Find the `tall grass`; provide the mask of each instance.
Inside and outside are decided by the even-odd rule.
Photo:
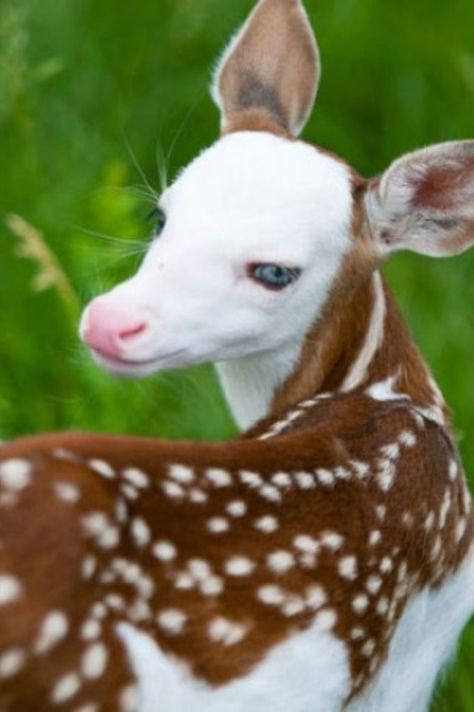
[[[251,0],[142,0],[139,4],[102,0],[1,0],[0,17],[0,434],[4,439],[32,432],[72,428],[203,439],[226,439],[236,432],[210,369],[163,375],[138,383],[116,381],[97,371],[79,346],[76,334],[80,303],[135,270],[147,240],[146,216],[153,193],[217,135],[218,117],[206,93],[210,66],[225,40],[251,7]],[[324,78],[316,111],[304,136],[341,154],[365,175],[378,174],[395,156],[424,144],[474,135],[474,6],[471,0],[412,0],[307,0],[319,37],[324,60]],[[386,271],[415,334],[455,412],[456,427],[468,472],[474,472],[474,360],[474,252],[454,260],[434,261],[413,256],[398,257]],[[474,629],[466,633],[458,663],[439,693],[435,709],[439,712],[474,711]]]

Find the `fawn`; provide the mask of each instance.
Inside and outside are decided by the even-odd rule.
[[[470,498],[443,398],[410,336],[378,269],[387,257],[403,248],[438,257],[462,252],[474,242],[474,141],[448,143],[418,151],[395,162],[381,178],[365,181],[340,158],[297,139],[312,109],[320,76],[319,52],[300,0],[262,0],[225,52],[215,76],[213,95],[222,113],[222,137],[191,164],[159,200],[157,236],[137,274],[86,308],[80,330],[96,361],[111,372],[139,377],[166,368],[214,361],[235,418],[245,434],[234,442],[203,444],[66,433],[25,439],[1,448],[0,464],[0,709],[11,712],[66,710],[77,712],[337,712],[416,712],[428,709],[434,683],[474,608],[474,523]]]

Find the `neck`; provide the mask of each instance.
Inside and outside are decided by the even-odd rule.
[[[382,399],[409,397],[434,420],[446,425],[448,415],[443,399],[426,365],[411,338],[390,292],[383,282],[379,271],[352,288],[347,290],[347,283],[333,295],[318,322],[302,342],[289,345],[286,349],[219,365],[218,370],[226,397],[239,427],[245,431],[267,415],[277,417],[297,403],[322,393],[348,393],[352,391],[367,391]]]

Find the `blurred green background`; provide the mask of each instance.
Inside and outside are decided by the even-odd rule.
[[[145,220],[152,207],[149,188],[158,191],[166,169],[169,179],[218,133],[218,115],[206,93],[212,64],[230,34],[252,6],[252,0],[147,0],[125,3],[109,0],[0,0],[0,436],[6,438],[33,432],[71,428],[222,440],[236,433],[210,368],[163,375],[141,382],[123,382],[109,378],[92,365],[78,343],[76,333],[81,304],[136,269],[150,227]],[[304,136],[342,155],[365,175],[377,174],[401,153],[427,143],[474,136],[474,5],[471,0],[383,0],[306,0],[316,27],[324,60],[324,76],[316,111]],[[455,412],[455,422],[468,472],[474,473],[474,360],[474,251],[454,260],[436,261],[407,255],[397,257],[386,271],[416,337]],[[465,636],[458,662],[437,694],[436,712],[467,712],[474,709],[474,631],[472,627]]]

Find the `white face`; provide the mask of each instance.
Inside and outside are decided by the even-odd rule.
[[[350,172],[342,163],[308,145],[260,132],[238,132],[222,139],[191,163],[162,197],[159,204],[167,220],[135,276],[94,301],[85,311],[81,325],[81,336],[91,349],[94,357],[105,368],[120,375],[138,376],[169,368],[239,359],[246,356],[275,352],[295,342],[301,343],[320,313],[343,258],[352,245],[350,226],[352,206]]]

